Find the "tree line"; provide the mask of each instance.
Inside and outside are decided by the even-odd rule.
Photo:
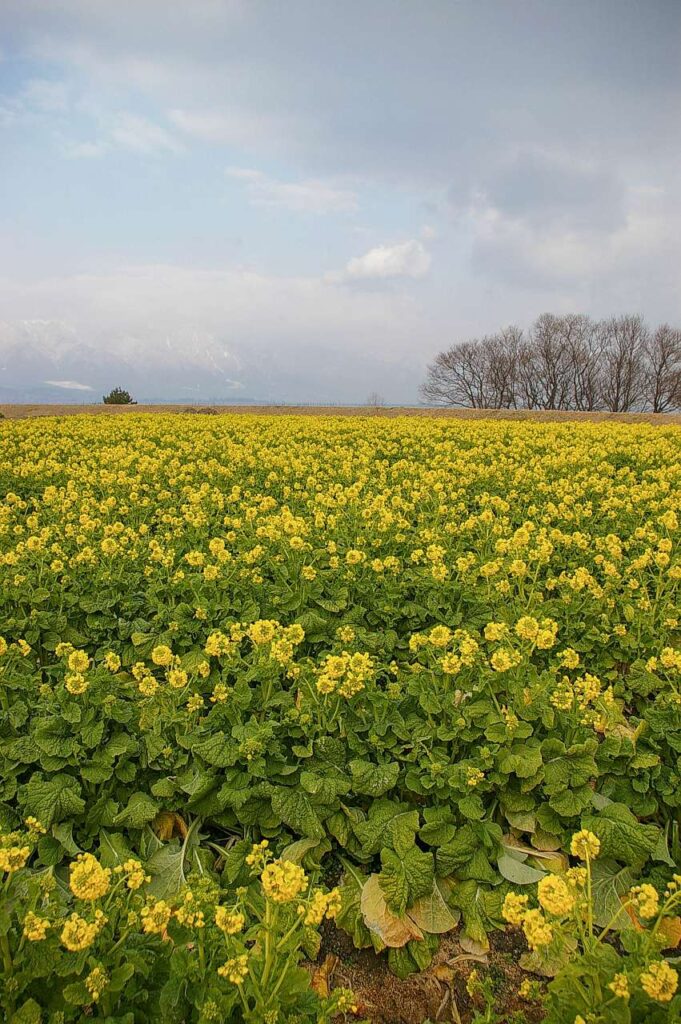
[[[547,313],[540,315],[528,331],[512,325],[493,335],[463,341],[438,354],[427,370],[427,376],[420,389],[421,399],[429,404],[486,409],[520,409],[623,412],[632,411],[669,412],[681,408],[681,330],[664,323],[652,331],[640,315],[624,315],[598,321],[583,315],[573,314],[558,316]]]

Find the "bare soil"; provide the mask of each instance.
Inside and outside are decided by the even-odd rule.
[[[228,414],[275,416],[283,415],[302,416],[373,416],[391,418],[400,416],[436,418],[523,420],[542,422],[584,421],[589,422],[615,421],[652,424],[666,426],[681,423],[681,414],[615,413],[584,413],[561,411],[491,410],[412,407],[244,405],[205,406],[179,405],[136,405],[122,406],[98,404],[0,404],[0,411],[6,419],[22,419],[34,417],[84,415],[175,414],[213,415]]]
[[[357,1016],[374,1024],[423,1024],[427,1021],[437,1024],[469,1024],[477,1011],[485,1010],[481,998],[471,998],[466,989],[466,982],[474,969],[481,978],[491,979],[495,998],[495,1009],[502,1021],[513,1018],[526,1024],[541,1024],[542,1012],[539,1004],[518,997],[518,987],[529,975],[518,966],[518,960],[527,947],[518,931],[496,933],[491,937],[491,949],[482,959],[465,952],[453,934],[442,937],[439,949],[428,970],[401,980],[390,972],[386,953],[378,956],[370,950],[356,950],[349,936],[332,925],[326,925],[321,950],[316,966],[311,965],[314,986],[351,988],[357,998]]]

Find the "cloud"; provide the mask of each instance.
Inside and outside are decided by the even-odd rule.
[[[416,382],[434,336],[426,313],[413,298],[398,292],[352,289],[314,277],[264,275],[241,269],[203,270],[164,265],[122,267],[115,272],[54,277],[30,284],[3,281],[0,316],[0,358],[12,371],[3,376],[6,387],[33,381],[88,381],[99,390],[121,383],[138,398],[180,395],[184,387],[198,387],[208,397],[236,391],[249,398],[274,400],[363,401],[366,389],[380,389],[388,401],[416,401]],[[419,326],[429,335],[428,351],[416,352],[413,340]]]
[[[294,182],[283,182],[267,176],[260,171],[241,168],[228,168],[227,173],[230,177],[245,182],[250,203],[255,206],[280,207],[294,211],[318,214],[357,211],[358,202],[356,193],[347,189],[338,188],[327,182],[311,179]]]
[[[523,151],[502,162],[482,186],[489,204],[511,218],[521,219],[537,224],[557,226],[564,230],[612,230],[622,227],[625,221],[625,188],[617,170],[605,167],[602,163],[586,161],[578,155],[535,149]]]
[[[400,278],[421,278],[427,274],[431,263],[431,256],[422,243],[416,240],[411,240],[393,245],[382,245],[371,249],[362,256],[353,258],[347,263],[344,277],[348,280],[360,280]]]
[[[91,386],[74,381],[68,380],[45,380],[43,383],[53,386],[69,390],[93,391]]]
[[[176,155],[183,152],[184,147],[162,126],[148,118],[126,111],[121,111],[111,116],[99,118],[99,137],[93,140],[86,140],[78,142],[68,141],[64,142],[64,154],[71,158],[83,158],[88,159],[102,157],[112,150],[121,149],[133,152],[143,156],[170,154]]]

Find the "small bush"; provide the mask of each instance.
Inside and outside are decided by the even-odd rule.
[[[137,404],[133,399],[129,392],[119,387],[112,389],[108,395],[103,396],[103,400],[104,404],[115,405],[120,405]]]

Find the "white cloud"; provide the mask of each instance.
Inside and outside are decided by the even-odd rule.
[[[351,259],[346,265],[345,276],[346,280],[385,279],[402,277],[419,278],[424,276],[430,268],[431,256],[422,243],[416,240],[409,240],[392,246],[384,245],[373,248],[362,256]]]
[[[4,356],[13,370],[3,382],[7,385],[34,380],[78,383],[86,375],[98,389],[120,382],[135,394],[178,394],[178,388],[200,382],[208,395],[237,390],[244,396],[271,399],[362,400],[366,385],[358,392],[357,367],[390,400],[415,400],[414,380],[419,379],[423,354],[414,350],[414,335],[435,336],[428,314],[414,298],[401,291],[352,289],[313,277],[264,275],[241,269],[203,270],[164,265],[126,267],[110,273],[54,277],[33,283],[4,280],[0,300],[0,362]],[[37,315],[45,320],[26,320]]]
[[[179,108],[172,108],[167,111],[167,119],[173,126],[191,137],[206,143],[243,148],[249,152],[264,146],[268,148],[275,142],[283,144],[294,132],[293,118],[289,114],[279,117],[265,112],[257,107],[235,108],[226,107],[219,110],[206,109],[190,110]]]
[[[92,391],[93,389],[91,386],[74,381],[68,380],[45,380],[43,383],[68,390]]]
[[[99,118],[99,138],[77,142],[67,141],[62,144],[66,157],[90,159],[103,156],[114,149],[123,149],[142,155],[159,155],[164,153],[179,154],[185,149],[178,140],[162,126],[148,118],[125,111],[121,111],[112,116]]]
[[[144,117],[126,112],[122,112],[115,117],[110,132],[111,139],[114,144],[144,154],[163,152],[179,153],[182,148],[172,135],[161,126]]]
[[[256,170],[240,168],[228,168],[227,173],[230,177],[245,182],[250,203],[257,206],[282,207],[293,211],[314,213],[355,212],[358,206],[356,193],[347,189],[339,188],[325,181],[314,179],[309,179],[296,182],[284,182],[267,176]]]

